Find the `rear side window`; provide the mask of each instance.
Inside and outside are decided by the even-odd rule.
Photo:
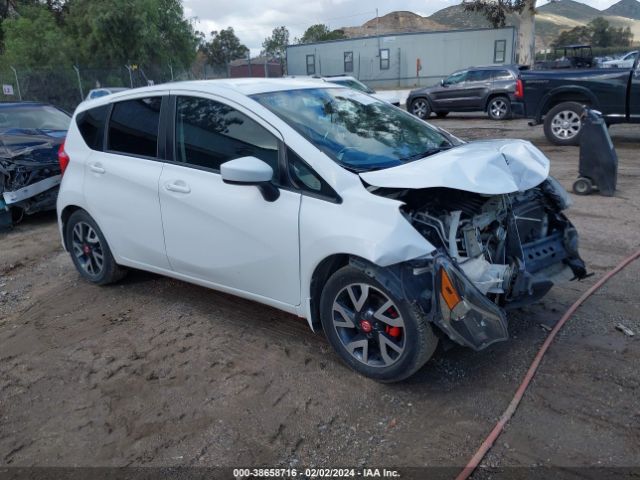
[[[76,117],[76,122],[82,137],[87,145],[90,149],[99,151],[103,150],[104,129],[108,112],[109,105],[105,105],[99,107],[93,108],[80,113]]]
[[[507,70],[500,70],[494,72],[494,80],[500,81],[501,80],[511,80],[514,78],[512,74]]]
[[[219,171],[221,163],[246,156],[254,156],[270,165],[274,172],[274,180],[279,179],[278,154],[278,141],[270,132],[253,120],[230,106],[208,99],[193,97],[178,97],[176,107],[176,159],[187,164]]]
[[[114,103],[109,125],[108,138],[108,150],[121,153],[149,157],[157,157],[158,130],[162,97],[149,97],[145,98],[125,101]]]

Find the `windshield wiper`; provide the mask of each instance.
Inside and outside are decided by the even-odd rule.
[[[453,145],[444,146],[432,148],[420,153],[406,157],[405,157],[400,160],[404,163],[417,160],[449,149],[453,147]]]

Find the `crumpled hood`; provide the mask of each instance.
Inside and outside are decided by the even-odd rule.
[[[417,189],[443,187],[489,195],[502,194],[528,190],[542,183],[549,176],[549,160],[542,152],[528,141],[515,139],[511,140],[492,140],[467,143],[425,158],[399,166],[376,171],[359,173],[360,177],[367,183],[376,187]]]

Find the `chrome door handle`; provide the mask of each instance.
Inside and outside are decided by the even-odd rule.
[[[180,182],[176,183],[169,183],[165,184],[165,189],[172,192],[183,193],[190,193],[191,190],[190,187],[183,182]]]
[[[99,164],[91,164],[90,166],[90,170],[95,173],[102,174],[103,174],[107,171]]]

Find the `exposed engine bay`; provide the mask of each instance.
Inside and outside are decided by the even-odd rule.
[[[568,206],[568,195],[551,176],[539,186],[526,191],[499,195],[486,195],[445,188],[435,188],[420,190],[387,191],[384,195],[405,201],[405,215],[418,231],[439,250],[445,252],[477,289],[499,306],[506,308],[520,306],[543,297],[557,281],[584,278],[586,274],[585,266],[578,253],[577,231],[561,211]]]
[[[12,218],[12,223],[18,223],[24,215],[55,208],[58,188],[61,179],[60,168],[57,157],[57,150],[63,139],[44,134],[35,134],[31,131],[25,132],[18,129],[0,134],[0,214]]]
[[[398,275],[402,278],[405,297],[417,306],[454,342],[478,350],[508,338],[506,310],[535,302],[546,294],[555,283],[587,277],[585,265],[578,253],[578,236],[574,227],[562,212],[569,204],[569,196],[555,179],[549,177],[539,185],[522,192],[493,195],[440,187],[423,189],[374,189],[376,194],[402,201],[404,216],[436,250],[423,259],[407,263],[410,273],[400,267]]]

